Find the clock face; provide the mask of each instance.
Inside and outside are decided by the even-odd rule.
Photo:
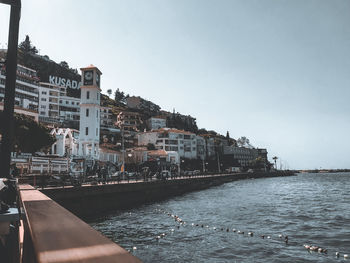
[[[99,88],[100,86],[100,78],[99,74],[96,73],[96,84]]]
[[[84,85],[92,85],[93,83],[93,71],[85,71],[84,74]]]

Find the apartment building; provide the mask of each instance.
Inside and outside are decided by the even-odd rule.
[[[123,111],[118,114],[117,119],[117,125],[124,133],[124,135],[134,135],[135,133],[140,131],[140,128],[142,121],[140,114],[138,112],[124,111]]]
[[[38,112],[39,100],[39,79],[35,70],[25,67],[21,65],[18,65],[17,68],[16,82],[15,95],[15,105],[18,109],[21,108],[28,110],[31,110],[27,112]],[[5,91],[6,69],[4,65],[0,70],[0,102],[4,102]]]
[[[254,160],[258,157],[259,153],[258,154],[258,149],[241,147],[231,146],[224,146],[224,155],[232,155],[234,159],[236,159],[240,164],[243,167],[249,166],[253,160]]]
[[[143,146],[149,143],[154,144],[157,149],[161,149],[167,151],[173,151],[178,153],[181,158],[195,159],[198,157],[197,148],[197,138],[201,143],[204,142],[193,133],[181,130],[166,128],[156,130],[150,131],[138,134],[138,144]],[[199,155],[202,156],[203,152]]]
[[[164,128],[166,127],[166,118],[161,116],[156,116],[158,117],[152,117],[148,119],[147,118],[146,125],[148,130],[154,130]]]
[[[77,123],[79,123],[80,117],[80,98],[71,97],[69,96],[64,95],[59,97],[59,114],[61,121],[73,121]]]
[[[113,117],[112,108],[108,107],[102,107],[101,105],[101,126],[108,127],[114,127],[115,125],[116,120]]]
[[[39,92],[39,119],[41,122],[54,123],[58,122],[59,116],[59,103],[60,91],[60,87],[56,86],[49,83],[43,83],[41,82],[39,88],[38,86]]]

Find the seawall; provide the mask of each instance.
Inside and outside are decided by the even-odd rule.
[[[150,202],[163,200],[172,196],[180,195],[189,192],[208,188],[212,186],[219,185],[227,182],[244,179],[273,177],[294,175],[293,172],[278,171],[269,173],[246,173],[228,174],[214,175],[202,177],[186,178],[180,178],[166,181],[160,180],[144,182],[123,183],[119,184],[91,185],[85,185],[81,187],[49,188],[40,191],[76,215],[83,217],[97,215],[108,211],[128,208]]]

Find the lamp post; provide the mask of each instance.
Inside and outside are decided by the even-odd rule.
[[[277,171],[277,163],[276,162],[278,158],[279,157],[275,156],[271,159],[273,159],[275,164],[275,168]]]
[[[4,103],[3,118],[2,122],[6,123],[5,128],[3,131],[1,146],[0,157],[0,176],[11,177],[10,172],[11,153],[13,145],[14,123],[14,107],[15,91],[16,81],[17,61],[18,37],[20,16],[21,6],[21,0],[0,0],[0,3],[7,4],[11,6],[10,17],[9,32],[8,37],[8,48],[6,60],[6,71],[5,94]]]

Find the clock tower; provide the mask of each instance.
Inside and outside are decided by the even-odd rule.
[[[79,131],[80,129],[79,140],[79,155],[87,158],[88,159],[99,159],[99,149],[100,127],[100,91],[101,93],[100,84],[100,77],[102,74],[98,68],[92,65],[84,68],[81,68],[82,74],[81,98],[80,103],[80,124]]]

